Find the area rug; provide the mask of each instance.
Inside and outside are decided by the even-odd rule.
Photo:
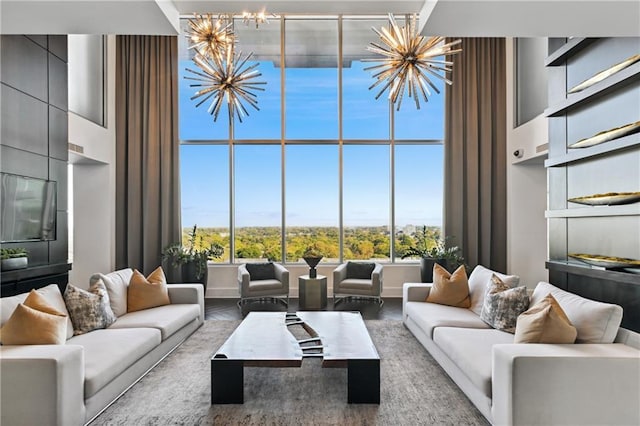
[[[245,404],[210,405],[210,358],[237,326],[239,321],[208,321],[184,343],[91,423],[92,426],[105,425],[363,425],[487,425],[487,421],[404,326],[401,321],[371,320],[364,321],[381,358],[381,405],[347,404],[347,369],[321,368],[318,360],[310,359],[304,361],[302,368],[245,368]]]

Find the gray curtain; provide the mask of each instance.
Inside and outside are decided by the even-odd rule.
[[[501,38],[464,38],[461,46],[462,52],[453,57],[452,85],[447,88],[445,99],[445,210],[444,229],[445,235],[454,237],[450,244],[461,246],[467,263],[472,266],[479,264],[500,271],[506,271],[506,131],[505,40]]]
[[[170,243],[178,242],[180,238],[179,151],[178,129],[177,50],[177,38],[164,36],[117,36],[116,83],[116,265],[118,269],[126,267],[136,268],[147,274],[160,265],[162,249]]]

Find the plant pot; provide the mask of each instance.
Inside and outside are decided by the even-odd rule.
[[[438,264],[446,269],[447,269],[447,260],[445,259],[421,258],[420,266],[421,280],[424,283],[433,283],[433,272],[434,264]]]
[[[4,271],[12,270],[21,269],[27,268],[28,264],[28,257],[19,257],[6,259],[1,260],[1,270]]]
[[[201,283],[203,286],[206,294],[208,273],[208,269],[205,265],[204,271],[204,275],[199,278],[197,276],[197,265],[195,261],[191,261],[186,263],[182,265],[182,283]]]

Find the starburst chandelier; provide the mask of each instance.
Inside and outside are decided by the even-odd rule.
[[[224,101],[227,103],[230,121],[237,115],[240,122],[242,122],[242,118],[249,115],[247,110],[243,104],[243,100],[258,111],[257,95],[252,91],[256,90],[265,91],[262,87],[266,82],[255,81],[256,78],[262,75],[256,68],[260,64],[246,65],[252,54],[251,52],[243,58],[241,53],[235,53],[233,45],[228,45],[224,56],[215,55],[212,57],[201,54],[198,50],[193,60],[201,71],[195,71],[188,68],[185,70],[191,73],[196,77],[185,76],[185,79],[197,81],[189,86],[200,88],[190,100],[202,98],[195,106],[198,107],[208,100],[213,98],[208,110],[209,114],[213,115],[214,122],[216,121]]]
[[[211,14],[202,15],[194,14],[194,19],[188,19],[188,25],[187,36],[190,41],[189,49],[193,49],[202,53],[210,57],[224,55],[227,45],[235,43],[235,38],[233,33],[231,20],[225,22],[219,17],[214,19]]]
[[[205,102],[212,98],[208,111],[216,122],[222,107],[225,102],[228,108],[230,129],[232,129],[233,120],[236,115],[242,124],[242,118],[249,115],[244,103],[248,104],[258,110],[256,90],[265,91],[262,87],[266,82],[255,81],[262,75],[257,69],[259,62],[248,66],[247,61],[251,58],[252,52],[243,57],[242,52],[235,53],[235,36],[232,30],[233,16],[226,15],[226,24],[220,17],[215,23],[210,15],[196,15],[195,20],[189,20],[190,30],[188,34],[192,44],[189,48],[195,50],[193,61],[199,70],[185,69],[193,75],[184,77],[195,82],[190,87],[200,88],[190,100],[200,99],[196,106],[200,106]]]
[[[420,109],[420,97],[426,102],[431,94],[430,88],[437,93],[441,93],[429,77],[435,77],[450,85],[453,83],[446,77],[446,73],[451,71],[452,62],[435,58],[458,53],[462,49],[451,49],[462,41],[458,39],[449,43],[444,43],[444,37],[434,37],[426,38],[415,31],[415,16],[403,27],[399,27],[392,14],[389,14],[389,29],[383,27],[379,30],[372,28],[384,45],[371,42],[366,50],[382,55],[382,58],[370,59],[363,59],[369,62],[378,62],[380,64],[365,68],[365,70],[377,70],[373,76],[377,80],[369,88],[370,90],[382,84],[383,85],[376,97],[377,100],[388,88],[389,92],[388,97],[396,106],[399,111],[406,88],[408,96],[413,98],[417,109]]]
[[[267,13],[265,9],[260,10],[262,11],[256,12],[252,12],[244,11],[242,14],[242,19],[244,24],[249,25],[252,21],[256,23],[255,24],[256,29],[258,29],[260,24],[264,24],[265,23],[269,24],[268,17],[275,17],[275,15],[271,13]]]

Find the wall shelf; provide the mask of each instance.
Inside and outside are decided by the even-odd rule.
[[[640,79],[640,62],[632,65],[596,84],[578,93],[569,95],[569,97],[558,103],[549,107],[545,111],[546,117],[554,117],[562,115],[567,110],[582,105],[588,101],[590,102],[596,98],[604,95]]]
[[[577,161],[598,156],[616,151],[640,146],[640,133],[636,133],[627,136],[586,148],[574,149],[570,149],[566,154],[552,157],[545,161],[545,167],[562,166]]]
[[[640,215],[640,203],[633,204],[609,206],[600,206],[580,207],[568,209],[548,210],[544,213],[546,218],[559,218],[592,217],[619,216],[627,216]]]
[[[552,66],[563,65],[566,59],[582,50],[590,44],[597,40],[597,38],[588,38],[574,37],[547,57],[545,61],[545,66]]]
[[[640,274],[610,270],[597,269],[566,261],[552,261],[550,260],[545,263],[547,269],[571,274],[600,279],[621,283],[640,285]]]
[[[568,202],[567,198],[619,190],[636,191],[640,188],[629,188],[630,182],[635,182],[639,173],[636,165],[640,149],[640,132],[635,133],[585,148],[567,148],[587,133],[603,131],[640,120],[640,105],[637,100],[640,93],[640,61],[579,92],[568,94],[568,70],[575,75],[592,75],[593,69],[638,54],[638,38],[628,38],[576,39],[549,39],[549,45],[553,52],[545,60],[549,70],[550,106],[544,111],[549,120],[549,154],[545,164],[548,169],[548,200],[555,208],[549,208],[545,213],[548,223],[548,253],[553,259],[545,262],[549,277],[549,282],[567,291],[590,299],[620,305],[624,309],[623,327],[640,332],[640,269],[608,269],[595,267],[568,256],[571,251],[584,250],[588,253],[622,253],[629,258],[639,258],[636,232],[640,227],[640,203],[608,206],[589,206]],[[580,133],[573,130],[587,126],[591,130]]]

